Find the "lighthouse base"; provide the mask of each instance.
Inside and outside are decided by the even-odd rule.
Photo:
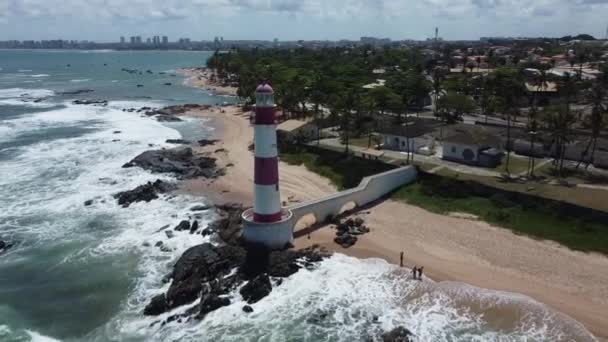
[[[293,231],[292,212],[289,210],[283,209],[282,214],[282,219],[283,220],[271,223],[262,223],[253,221],[253,210],[249,209],[242,213],[243,225],[242,236],[246,242],[264,246],[270,249],[283,249],[293,241]]]

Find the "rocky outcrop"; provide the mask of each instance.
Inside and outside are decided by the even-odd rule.
[[[382,341],[385,342],[412,342],[413,340],[413,333],[409,330],[403,327],[398,327],[388,332],[383,334],[382,337]]]
[[[183,220],[173,229],[176,231],[181,231],[190,230],[190,222],[187,220]]]
[[[177,189],[175,184],[168,183],[161,180],[157,180],[154,182],[149,182],[146,184],[139,186],[132,190],[121,192],[113,196],[118,200],[118,204],[126,208],[131,204],[135,202],[142,202],[140,201],[151,202],[149,201],[159,198],[158,194],[165,193]]]
[[[175,144],[187,145],[191,144],[191,142],[187,140],[179,139],[168,139],[167,138],[166,143]]]
[[[129,162],[122,166],[123,168],[138,167],[148,170],[154,173],[172,173],[181,178],[193,178],[198,177],[215,178],[223,174],[223,169],[218,169],[216,165],[216,159],[211,157],[195,155],[190,147],[177,147],[179,148],[146,151],[139,155]]]
[[[246,285],[241,288],[240,293],[243,298],[247,303],[252,304],[257,302],[268,295],[272,290],[272,286],[269,278],[267,274],[262,274],[249,281]]]
[[[90,89],[81,89],[77,90],[60,92],[59,91],[58,95],[79,95],[81,94],[94,92],[94,90]]]
[[[219,140],[206,139],[202,139],[198,141],[199,146],[203,147],[216,144],[218,141]]]
[[[338,244],[344,248],[348,248],[354,245],[358,240],[357,236],[364,234],[369,232],[370,230],[364,223],[363,219],[359,218],[354,219],[350,218],[342,222],[338,222],[337,225],[336,237],[334,238],[334,242]]]
[[[0,254],[1,254],[6,251],[13,247],[15,244],[14,242],[6,241],[0,239]]]
[[[221,242],[233,245],[238,245],[240,241],[242,220],[241,215],[245,208],[241,204],[228,204],[216,206],[220,216],[220,218],[210,223],[203,233],[205,235],[217,234],[217,236]]]
[[[84,99],[86,100],[76,100],[72,102],[73,104],[80,105],[89,105],[106,106],[108,105],[108,101],[106,100],[88,100]]]
[[[175,116],[171,115],[157,115],[156,118],[157,121],[162,122],[179,122],[183,121],[183,120]]]
[[[190,303],[201,297],[201,304],[197,310],[191,311],[185,315],[198,314],[197,318],[203,318],[207,313],[230,303],[228,296],[232,291],[245,282],[247,282],[239,292],[249,304],[259,301],[272,291],[271,277],[286,277],[296,272],[302,267],[312,267],[314,263],[330,255],[315,246],[304,250],[295,251],[291,250],[270,252],[258,248],[229,245],[217,246],[206,243],[188,249],[178,260],[170,276],[173,281],[165,296],[160,295],[153,298],[144,310],[144,315],[157,315],[182,305]]]

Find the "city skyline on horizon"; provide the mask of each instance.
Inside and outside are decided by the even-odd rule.
[[[34,0],[30,1],[0,0],[0,40],[49,40],[53,39],[84,40],[99,42],[116,42],[118,37],[166,35],[170,37],[188,37],[195,41],[212,40],[216,36],[223,36],[227,40],[272,40],[276,38],[283,41],[312,40],[358,40],[362,35],[397,40],[423,40],[434,36],[434,27],[440,27],[440,36],[447,40],[473,40],[489,36],[524,37],[557,37],[587,33],[603,40],[608,23],[608,0],[540,0],[536,1],[514,0],[404,0],[338,0],[330,2],[318,0],[144,0],[134,3],[119,0]]]

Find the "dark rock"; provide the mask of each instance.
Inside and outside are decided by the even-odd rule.
[[[398,327],[388,332],[383,334],[382,337],[383,342],[410,342],[412,341],[413,333],[409,330],[403,327]]]
[[[342,234],[344,235],[337,236],[334,240],[334,242],[340,245],[344,248],[348,248],[354,245],[357,241],[357,237],[349,234]]]
[[[121,131],[117,130],[118,131],[114,131],[113,134],[118,134],[123,133]]]
[[[174,144],[178,144],[187,145],[191,143],[190,141],[181,139],[168,139],[167,138],[166,143]]]
[[[218,142],[218,140],[202,139],[198,141],[198,142],[200,146],[205,147],[203,146],[213,145]]]
[[[166,230],[165,233],[167,237],[168,238],[170,239],[174,237],[174,232],[171,230]]]
[[[190,234],[194,234],[198,230],[199,226],[198,220],[197,222],[196,219],[192,224],[190,228]]]
[[[198,205],[196,206],[195,206],[191,208],[190,207],[190,211],[202,211],[210,209],[210,207],[205,205]]]
[[[248,313],[252,313],[254,311],[252,307],[248,305],[244,305],[246,306],[243,306],[242,310],[244,311],[242,312]]]
[[[107,106],[108,102],[109,101],[103,100],[76,100],[72,102],[73,104],[82,105],[92,105]]]
[[[144,311],[144,315],[148,316],[153,315],[158,315],[168,310],[165,294],[161,294],[152,298],[152,299],[149,304],[145,307]]]
[[[77,95],[81,94],[94,92],[94,90],[90,89],[79,89],[81,90],[68,91],[57,93],[60,95]]]
[[[118,199],[118,204],[126,207],[135,202],[142,202],[140,201],[150,202],[150,201],[158,198],[158,194],[168,192],[176,189],[176,185],[158,180],[157,179],[154,183],[150,182],[146,184],[136,187],[135,189],[119,193],[113,196]]]
[[[146,247],[150,247],[151,246],[149,242],[148,243],[147,241],[143,243],[142,246]]]
[[[93,204],[93,200],[88,200],[84,202],[84,204],[85,206],[89,206]]]
[[[172,251],[172,249],[168,246],[166,245],[162,245],[160,248],[161,251],[167,253]]]
[[[173,84],[169,82],[168,82],[163,84],[166,86],[170,86]]]
[[[208,236],[212,234],[213,234],[212,230],[208,228],[207,228],[205,229],[201,232],[202,237],[203,236]]]
[[[257,302],[268,295],[272,290],[272,286],[269,278],[267,274],[262,274],[249,281],[246,285],[241,288],[240,293],[243,298],[250,304],[256,303]]]
[[[199,314],[197,318],[201,319],[205,317],[208,313],[216,310],[222,307],[230,305],[230,300],[227,298],[222,298],[214,294],[209,294],[204,296],[201,302]]]
[[[141,84],[137,84],[138,89],[139,87],[143,87],[145,86]],[[141,73],[140,72],[140,74],[141,74]]]
[[[165,311],[194,301],[198,298],[202,298],[199,313],[200,319],[209,312],[228,303],[221,297],[229,294],[247,279],[251,281],[243,287],[241,294],[249,301],[254,302],[264,297],[270,292],[272,287],[269,276],[288,276],[296,272],[300,268],[300,264],[308,264],[319,261],[329,255],[315,247],[297,251],[288,250],[271,252],[253,248],[246,249],[239,245],[228,245],[216,246],[207,243],[189,248],[185,251],[176,263],[171,274],[172,282],[165,296],[167,305]],[[197,310],[191,310],[186,314],[195,314]]]
[[[190,228],[190,222],[187,220],[183,220],[173,229],[176,231],[180,231],[189,230]]]
[[[158,241],[155,243],[155,247],[161,247],[163,245],[163,241]]]
[[[216,247],[208,243],[192,247],[182,254],[174,267],[172,275],[173,281],[167,293],[167,299],[169,304],[169,308],[180,306],[194,301],[202,290],[204,282],[217,278],[223,274],[227,274],[235,267],[243,262],[245,258],[245,251],[241,248],[229,246]]]
[[[215,158],[193,155],[193,150],[189,147],[178,147],[178,148],[162,150],[153,150],[144,152],[122,167],[126,168],[137,166],[155,173],[172,173],[184,178],[193,178],[201,176],[207,178],[216,178],[223,173],[217,167]]]
[[[172,115],[159,115],[157,116],[156,117],[157,121],[162,122],[180,122],[184,120]]]

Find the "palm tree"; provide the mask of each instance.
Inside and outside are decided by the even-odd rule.
[[[534,150],[535,137],[536,137],[538,130],[538,124],[537,119],[538,109],[536,105],[533,105],[530,110],[528,114],[528,129],[530,136],[530,153],[528,163],[528,176],[534,176],[535,161]]]
[[[557,161],[556,166],[559,177],[563,177],[563,169],[566,146],[571,140],[571,127],[576,121],[576,117],[572,114],[567,105],[564,105],[557,108],[549,108],[549,110],[545,111],[545,118],[544,118],[548,131],[551,133],[556,150]]]
[[[608,108],[602,104],[605,96],[605,90],[600,83],[596,83],[589,94],[589,100],[592,106],[591,116],[590,117],[589,122],[591,129],[591,137],[585,149],[581,155],[581,157],[576,167],[578,168],[588,154],[590,148],[592,149],[590,157],[587,159],[586,168],[593,162],[597,146],[597,141],[603,128],[606,124],[604,116],[608,113]]]

